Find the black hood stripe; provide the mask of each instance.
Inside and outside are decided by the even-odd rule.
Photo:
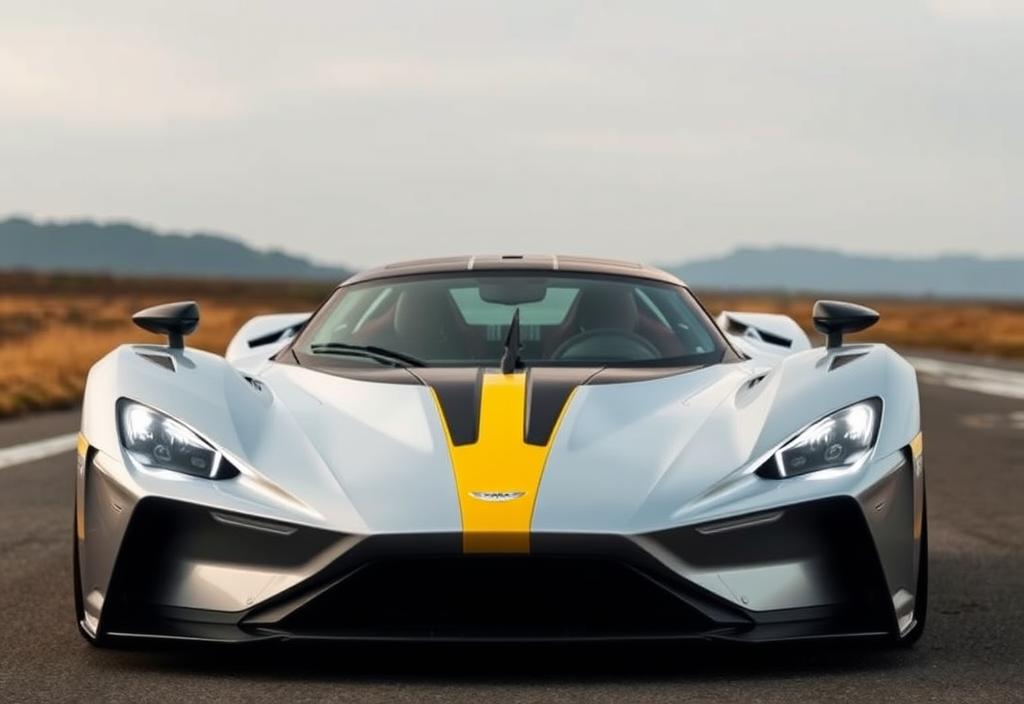
[[[547,446],[555,426],[569,397],[577,387],[584,384],[599,371],[599,368],[567,367],[534,367],[527,370],[524,430],[524,440],[529,445]]]
[[[435,392],[453,445],[458,446],[476,443],[479,437],[480,409],[484,368],[458,368],[424,367],[415,369],[414,373]]]
[[[577,387],[588,384],[620,383],[660,378],[691,370],[696,367],[678,368],[621,369],[594,367],[529,367],[527,371],[523,438],[527,445],[548,446],[556,424],[570,396]],[[479,436],[481,398],[485,368],[461,368],[426,367],[410,370],[426,385],[434,389],[453,445],[457,446],[477,443]]]
[[[535,367],[527,370],[524,418],[524,441],[530,445],[547,446],[567,400],[575,388],[585,383],[598,372],[600,368],[564,367]],[[477,443],[479,436],[480,414],[484,368],[428,368],[416,368],[415,374],[435,392],[453,445],[457,446]]]
[[[452,444],[458,446],[477,443],[479,436],[484,367],[430,367],[386,368],[355,367],[340,360],[309,355],[295,355],[295,364],[340,376],[367,381],[406,384],[422,384],[431,388],[436,395]],[[535,366],[527,369],[524,421],[524,442],[529,445],[547,446],[568,399],[578,386],[625,383],[668,377],[694,370],[700,366],[629,368],[607,367]],[[290,357],[280,361],[292,364]]]

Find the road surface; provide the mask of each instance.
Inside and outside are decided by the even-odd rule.
[[[407,702],[595,701],[754,702],[894,701],[1024,702],[1024,374],[920,362],[930,523],[932,582],[928,631],[913,650],[884,650],[872,645],[840,644],[795,647],[743,648],[704,645],[643,647],[427,647],[319,648],[283,646],[242,649],[161,650],[154,652],[97,650],[83,642],[75,629],[70,584],[70,543],[73,457],[66,439],[77,427],[77,412],[51,413],[0,425],[0,702],[59,701],[191,701],[292,703],[308,701]]]

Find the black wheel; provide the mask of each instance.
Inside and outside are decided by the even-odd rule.
[[[913,647],[922,636],[925,629],[927,613],[928,591],[928,545],[927,504],[924,500],[922,510],[922,530],[920,544],[919,571],[915,596],[914,618],[915,624],[911,630],[901,637],[896,635],[895,643],[901,647]]]

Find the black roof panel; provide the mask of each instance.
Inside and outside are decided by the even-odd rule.
[[[342,285],[347,285],[360,282],[409,275],[474,271],[497,271],[520,270],[595,273],[643,278],[675,284],[683,283],[676,277],[659,269],[632,262],[581,256],[545,255],[474,255],[431,258],[398,262],[360,272],[346,280]]]

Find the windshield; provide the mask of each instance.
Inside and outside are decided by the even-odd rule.
[[[342,357],[348,362],[361,365],[496,366],[505,351],[505,343],[514,314],[519,310],[519,358],[524,365],[642,366],[711,364],[722,360],[726,347],[719,333],[686,288],[655,281],[589,274],[515,272],[467,272],[369,281],[339,288],[309,323],[293,347],[297,354]]]

